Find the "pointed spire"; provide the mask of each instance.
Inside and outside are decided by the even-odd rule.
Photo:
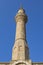
[[[23,5],[21,3],[20,8],[21,9],[23,9]]]

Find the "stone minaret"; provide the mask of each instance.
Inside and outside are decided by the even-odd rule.
[[[12,52],[13,50],[12,55],[12,60],[16,61],[21,60],[28,60],[29,58],[29,50],[26,39],[26,29],[27,17],[25,13],[25,10],[22,8],[21,7],[15,17],[16,23],[16,30],[15,43],[13,47],[13,48]]]

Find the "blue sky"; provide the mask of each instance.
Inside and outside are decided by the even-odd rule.
[[[30,59],[34,62],[43,62],[43,0],[0,0],[0,62],[10,62],[12,57],[12,48],[13,46],[15,41],[13,40],[15,40],[15,36],[16,24],[14,19],[14,15],[15,16],[17,12],[20,7],[21,3],[23,6],[23,7],[25,10],[28,17],[28,21],[26,25],[26,35],[27,37],[26,38],[29,46],[30,52]]]

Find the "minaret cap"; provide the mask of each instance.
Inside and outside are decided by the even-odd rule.
[[[21,7],[18,12],[19,13],[25,13],[25,10]]]

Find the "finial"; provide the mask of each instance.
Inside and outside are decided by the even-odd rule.
[[[18,13],[22,12],[25,13],[25,9],[24,11],[23,6],[21,3],[20,6]]]
[[[23,5],[21,3],[20,5],[20,9],[23,9]]]

